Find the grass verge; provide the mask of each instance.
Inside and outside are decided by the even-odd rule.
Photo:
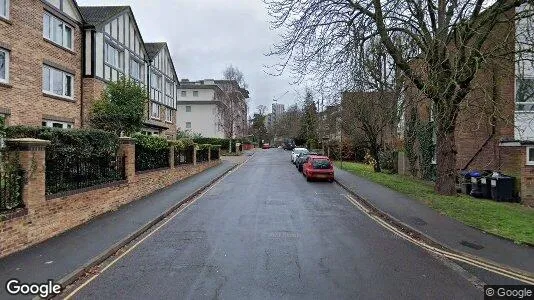
[[[511,203],[496,202],[489,200],[477,199],[466,195],[450,196],[444,196],[436,194],[433,189],[433,185],[427,182],[396,174],[375,173],[370,165],[355,163],[343,162],[343,169],[357,175],[423,202],[445,215],[458,220],[468,225],[499,236],[510,239],[520,244],[523,243],[534,245],[534,209],[523,206],[519,204]],[[340,168],[340,162],[335,162],[336,166]]]

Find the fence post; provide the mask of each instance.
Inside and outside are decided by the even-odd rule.
[[[174,145],[171,145],[169,149],[169,164],[171,169],[175,168],[175,149]]]
[[[197,148],[196,144],[193,148],[193,164],[196,165],[197,165]]]
[[[135,140],[129,137],[119,137],[120,143],[118,154],[124,156],[125,156],[125,172],[126,178],[128,182],[133,182],[135,175]]]
[[[46,201],[45,195],[46,189],[45,175],[46,169],[45,160],[46,148],[50,143],[50,141],[30,138],[23,138],[19,139],[6,139],[6,146],[11,155],[14,155],[21,167],[25,172],[25,183],[23,188],[22,197],[23,200],[27,209],[30,210],[35,206],[32,205],[39,205]]]
[[[208,148],[208,162],[211,162],[211,144]]]

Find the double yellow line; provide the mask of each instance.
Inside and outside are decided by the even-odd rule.
[[[357,207],[361,211],[380,225],[400,237],[430,252],[450,259],[468,264],[476,267],[481,268],[499,275],[507,277],[527,284],[534,285],[534,276],[524,274],[518,271],[507,269],[492,263],[473,258],[461,253],[457,253],[447,250],[440,249],[430,245],[422,241],[416,239],[390,224],[375,214],[350,195],[345,195],[348,201]]]

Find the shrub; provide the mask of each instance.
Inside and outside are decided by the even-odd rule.
[[[106,88],[102,93],[101,98],[94,103],[90,113],[90,120],[92,127],[109,131],[119,134],[123,132],[127,134],[131,134],[140,130],[144,119],[145,105],[148,98],[146,90],[133,81],[122,77],[117,81],[109,83]]]
[[[6,127],[6,138],[33,138],[47,140],[51,142],[50,146],[47,149],[47,158],[58,159],[62,157],[68,158],[73,157],[98,157],[114,155],[119,147],[119,139],[117,135],[113,133],[95,129],[62,129],[43,127],[17,126]]]
[[[135,141],[135,144],[143,147],[148,150],[153,150],[155,151],[159,150],[168,149],[170,145],[170,142],[166,139],[162,137],[158,136],[150,135],[144,135],[139,133],[135,133],[132,137]]]
[[[188,138],[183,138],[172,141],[169,141],[171,145],[172,145],[176,148],[175,149],[181,150],[185,150],[195,145],[195,144],[192,139]]]

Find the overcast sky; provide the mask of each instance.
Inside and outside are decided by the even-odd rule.
[[[287,105],[295,102],[299,88],[291,85],[290,76],[276,77],[265,74],[263,65],[271,65],[277,61],[275,57],[265,57],[264,55],[276,40],[277,34],[269,30],[268,17],[265,6],[261,0],[105,0],[77,0],[79,6],[120,5],[127,5],[131,6],[145,42],[157,42],[164,41],[168,43],[179,78],[187,78],[191,80],[208,79],[218,79],[222,77],[222,72],[226,66],[232,64],[242,70],[249,85],[250,95],[250,113],[256,111],[256,107],[261,104],[266,105],[270,113],[273,98],[281,97],[287,91],[290,91],[278,101]]]

